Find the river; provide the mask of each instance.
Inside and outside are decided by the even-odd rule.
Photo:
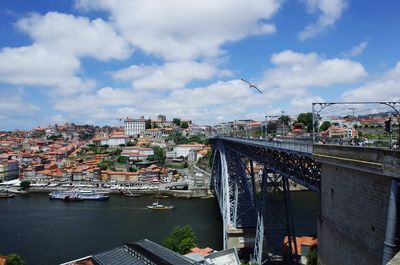
[[[28,265],[48,265],[57,264],[106,250],[121,245],[126,242],[132,242],[145,238],[160,243],[175,226],[188,224],[192,226],[198,238],[199,247],[209,246],[217,250],[222,248],[222,222],[217,204],[214,199],[162,199],[163,203],[176,205],[174,210],[157,212],[146,209],[146,205],[155,202],[153,198],[146,196],[135,198],[112,194],[109,202],[89,201],[70,203],[49,200],[46,194],[33,193],[11,199],[0,199],[0,254],[6,255],[12,252],[17,253],[27,261]],[[316,212],[318,208],[318,199],[316,195],[310,192],[292,192],[292,198],[297,235],[316,234]]]

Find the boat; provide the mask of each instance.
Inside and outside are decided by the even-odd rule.
[[[137,193],[133,193],[129,191],[125,191],[127,192],[123,192],[123,195],[130,197],[140,197],[141,195]]]
[[[169,198],[169,196],[167,195],[158,194],[151,196],[154,198],[161,199],[165,198]]]
[[[62,200],[65,202],[79,202],[83,201],[82,197],[81,199],[78,193],[77,195],[69,195],[65,196]]]
[[[7,191],[5,192],[0,192],[0,199],[4,199],[13,198],[17,195],[7,192]]]
[[[153,210],[167,210],[174,209],[174,206],[172,205],[165,205],[161,204],[157,201],[158,202],[155,202],[151,205],[147,205],[147,208]]]
[[[57,191],[49,193],[49,199],[54,200],[61,200],[65,199],[66,196],[78,196],[80,199],[85,200],[89,200],[104,201],[109,199],[109,195],[103,193],[99,193],[94,190],[90,191],[80,190],[76,191]]]

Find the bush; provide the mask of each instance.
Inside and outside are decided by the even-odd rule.
[[[26,265],[26,263],[21,257],[16,254],[12,253],[7,256],[6,263],[8,265]]]
[[[173,229],[169,235],[163,240],[162,244],[169,249],[183,255],[191,251],[192,248],[196,247],[197,243],[197,238],[193,231],[191,226],[187,225],[185,226],[178,226],[174,228]]]
[[[318,251],[317,253],[317,248],[318,247],[314,246],[310,248],[308,253],[306,255],[307,261],[307,265],[316,265],[317,263],[317,257]]]
[[[29,188],[30,186],[30,181],[25,180],[20,183],[20,188],[23,190],[25,190]]]

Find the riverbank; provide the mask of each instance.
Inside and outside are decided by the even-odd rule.
[[[185,190],[143,190],[135,189],[137,190],[127,189],[121,189],[115,190],[117,189],[97,188],[93,188],[96,192],[101,193],[120,194],[126,192],[130,192],[135,194],[146,195],[162,195],[177,198],[181,198],[194,199],[198,198],[202,199],[213,198],[213,194],[207,189]],[[71,188],[57,187],[33,187],[29,188],[29,192],[36,193],[49,193],[53,191],[66,191],[71,190]]]

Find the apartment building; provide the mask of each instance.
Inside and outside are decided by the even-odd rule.
[[[145,120],[143,116],[139,119],[135,119],[127,118],[124,120],[124,129],[125,135],[131,136],[143,134],[145,130]]]

